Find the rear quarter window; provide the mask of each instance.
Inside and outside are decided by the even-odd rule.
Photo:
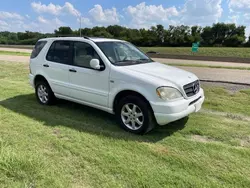
[[[37,57],[47,42],[48,41],[38,41],[35,46],[33,50],[30,58],[32,59]]]

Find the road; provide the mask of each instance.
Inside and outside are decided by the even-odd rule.
[[[186,70],[195,74],[200,78],[198,79],[204,80],[215,81],[230,82],[239,83],[250,84],[250,71],[248,70],[227,69],[208,68],[194,67],[184,67],[182,66],[178,68],[180,68]]]
[[[20,56],[6,55],[0,55],[0,61],[4,61],[17,62],[23,62],[21,63],[25,62],[23,63],[29,62],[29,56]]]
[[[0,47],[0,51],[4,51],[17,52],[23,52],[30,53],[33,51],[31,49],[27,49],[13,48],[8,48]]]
[[[250,71],[248,70],[227,69],[218,68],[210,68],[192,67],[182,66],[178,68],[180,68],[191,72],[195,74],[202,80],[217,81],[230,82],[243,83],[250,84]],[[20,62],[28,63],[30,57],[26,56],[18,56],[4,55],[0,55],[0,61]],[[188,60],[177,60],[174,62],[186,62],[190,60]],[[172,62],[173,64],[173,60],[164,59],[164,62]],[[234,65],[235,66],[240,66],[239,63],[234,64],[234,63],[229,63]],[[214,63],[219,64],[223,63],[224,64],[223,62],[211,62]]]

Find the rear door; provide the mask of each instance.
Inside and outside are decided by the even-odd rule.
[[[54,41],[51,46],[47,53],[45,63],[43,64],[43,68],[47,75],[52,89],[55,94],[59,94],[65,96],[69,96],[69,64],[71,64],[72,56],[72,43],[73,42],[69,41],[57,40],[59,41]]]

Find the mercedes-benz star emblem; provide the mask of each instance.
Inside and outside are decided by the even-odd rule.
[[[199,89],[199,83],[194,83],[193,86],[193,91],[195,94],[198,93]]]

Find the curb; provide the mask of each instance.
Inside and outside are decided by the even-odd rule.
[[[192,60],[209,61],[217,61],[221,62],[236,63],[250,63],[250,58],[231,57],[225,57],[207,56],[189,55],[183,55],[165,54],[160,54],[162,53],[157,54],[153,54],[147,53],[151,58],[175,59],[188,60]]]

